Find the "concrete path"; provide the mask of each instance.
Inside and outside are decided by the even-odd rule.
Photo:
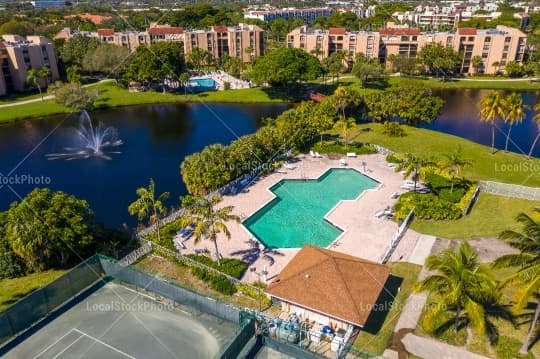
[[[0,104],[0,108],[16,106],[32,103],[46,101],[54,98],[54,95],[48,95],[43,97],[43,101],[40,97],[33,99],[22,101],[17,101],[5,104]],[[114,79],[105,79],[99,81],[95,83],[84,85],[81,87],[88,87],[96,85],[102,83],[106,82],[115,81]]]
[[[462,348],[456,347],[433,339],[420,337],[410,333],[404,336],[402,342],[408,352],[422,358],[431,359],[489,359],[489,358],[470,352]]]
[[[423,266],[426,259],[431,253],[432,247],[436,240],[436,237],[427,235],[420,235],[414,249],[409,257],[407,261],[411,263],[416,264]]]
[[[428,295],[427,293],[414,293],[409,296],[404,306],[400,317],[394,329],[394,332],[397,332],[403,329],[412,329],[416,328],[418,322],[424,306],[426,302]]]

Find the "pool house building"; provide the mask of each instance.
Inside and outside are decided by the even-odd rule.
[[[283,313],[295,314],[302,319],[316,324],[330,326],[333,330],[346,329],[350,326],[364,328],[390,275],[390,269],[384,265],[342,253],[306,244],[267,287],[266,292],[272,299],[274,303],[280,305]]]

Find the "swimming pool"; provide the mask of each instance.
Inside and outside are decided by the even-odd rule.
[[[211,78],[201,78],[197,79],[190,79],[188,84],[192,87],[197,87],[207,89],[216,89],[217,85],[215,81]]]
[[[379,183],[353,169],[331,169],[315,180],[282,180],[270,188],[277,197],[243,222],[248,231],[269,248],[300,248],[307,244],[326,247],[341,234],[341,230],[323,218],[340,200],[354,200],[365,190],[377,187]]]

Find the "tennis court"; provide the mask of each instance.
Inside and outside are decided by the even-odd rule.
[[[212,358],[234,334],[237,327],[234,323],[225,322],[215,317],[187,308],[172,305],[170,301],[157,301],[153,298],[116,283],[108,283],[58,317],[48,323],[13,349],[7,353],[6,358],[29,358],[42,359],[65,358],[111,358],[115,359],[138,358]]]

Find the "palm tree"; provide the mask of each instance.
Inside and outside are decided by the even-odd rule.
[[[195,227],[194,231],[195,243],[198,243],[203,237],[213,242],[214,246],[216,259],[219,266],[221,265],[221,256],[218,248],[217,237],[218,233],[223,233],[229,240],[231,236],[225,222],[232,220],[239,222],[240,220],[239,216],[232,214],[233,206],[227,206],[217,209],[215,207],[222,199],[218,194],[210,198],[187,196],[182,200],[182,206],[186,209],[187,213],[180,222],[184,225],[192,225]]]
[[[501,96],[498,91],[492,91],[480,101],[481,108],[480,113],[480,120],[483,122],[488,122],[491,127],[492,138],[491,145],[491,154],[495,153],[495,120],[503,115],[503,105]]]
[[[180,74],[179,79],[182,84],[182,86],[184,89],[185,95],[187,95],[187,89],[188,83],[190,79],[190,76],[188,72],[184,72]]]
[[[513,124],[517,124],[521,122],[525,116],[525,109],[529,107],[525,105],[524,106],[522,98],[518,93],[513,93],[503,99],[504,122],[508,123],[509,127],[506,138],[505,147],[505,152],[508,152],[508,147],[511,131]]]
[[[418,157],[408,152],[396,166],[396,172],[400,171],[404,171],[403,178],[409,178],[412,174],[412,178],[414,182],[414,192],[416,192],[417,187],[417,183],[422,173],[422,168],[434,166],[434,161],[430,158]],[[426,174],[425,170],[423,173]]]
[[[50,75],[50,71],[47,67],[43,67],[39,69],[36,69],[32,68],[28,70],[27,75],[27,82],[28,82],[34,85],[38,90],[40,94],[42,101],[44,100],[44,99],[41,86],[41,81],[48,78]]]
[[[460,144],[452,153],[444,155],[445,159],[443,161],[441,165],[441,170],[448,172],[451,176],[451,188],[450,193],[454,192],[453,191],[454,183],[455,178],[461,177],[462,169],[472,166],[472,161],[462,158],[462,148]]]
[[[527,334],[519,351],[522,354],[526,354],[528,350],[531,338],[536,328],[540,314],[540,244],[540,207],[535,208],[532,216],[522,213],[519,214],[516,219],[522,226],[522,231],[518,232],[511,230],[507,230],[502,232],[499,237],[504,240],[511,246],[519,250],[520,254],[509,254],[498,258],[494,263],[494,267],[499,268],[511,267],[516,268],[516,272],[512,274],[504,280],[503,285],[512,284],[518,285],[515,295],[515,303],[512,310],[517,314],[521,313],[528,304],[530,300],[534,301],[536,308]]]
[[[170,192],[164,192],[156,198],[155,193],[155,183],[153,179],[150,179],[148,188],[142,187],[138,188],[136,191],[138,198],[128,206],[128,212],[132,215],[137,215],[139,222],[150,216],[150,222],[157,222],[157,228],[158,242],[161,243],[160,232],[160,224],[159,222],[160,216],[166,212],[166,208],[164,202],[169,196]]]
[[[533,120],[537,125],[537,133],[535,138],[532,144],[526,159],[530,159],[533,151],[540,137],[540,103],[537,103],[534,108],[534,109],[536,113],[533,118]]]
[[[499,71],[499,69],[501,65],[499,61],[494,61],[496,62],[493,62],[492,66],[495,67],[496,70],[495,71],[497,74]]]
[[[478,74],[480,70],[483,65],[483,62],[482,57],[477,55],[477,56],[472,57],[471,62],[472,65],[475,70],[475,74]]]
[[[423,326],[430,331],[441,332],[452,326],[455,334],[460,328],[470,327],[478,334],[487,335],[492,343],[497,339],[497,329],[489,317],[495,317],[512,321],[511,313],[500,303],[501,295],[496,282],[487,268],[480,266],[477,253],[473,250],[467,242],[463,242],[457,250],[446,249],[439,254],[428,257],[426,261],[426,268],[435,273],[415,284],[414,289],[419,292],[428,291],[435,295],[436,302],[428,308],[423,319]]]
[[[340,119],[334,124],[334,128],[335,128],[340,131],[344,140],[346,150],[348,147],[348,130],[352,128],[353,128],[356,123],[355,119],[354,118],[350,118],[340,117]]]

